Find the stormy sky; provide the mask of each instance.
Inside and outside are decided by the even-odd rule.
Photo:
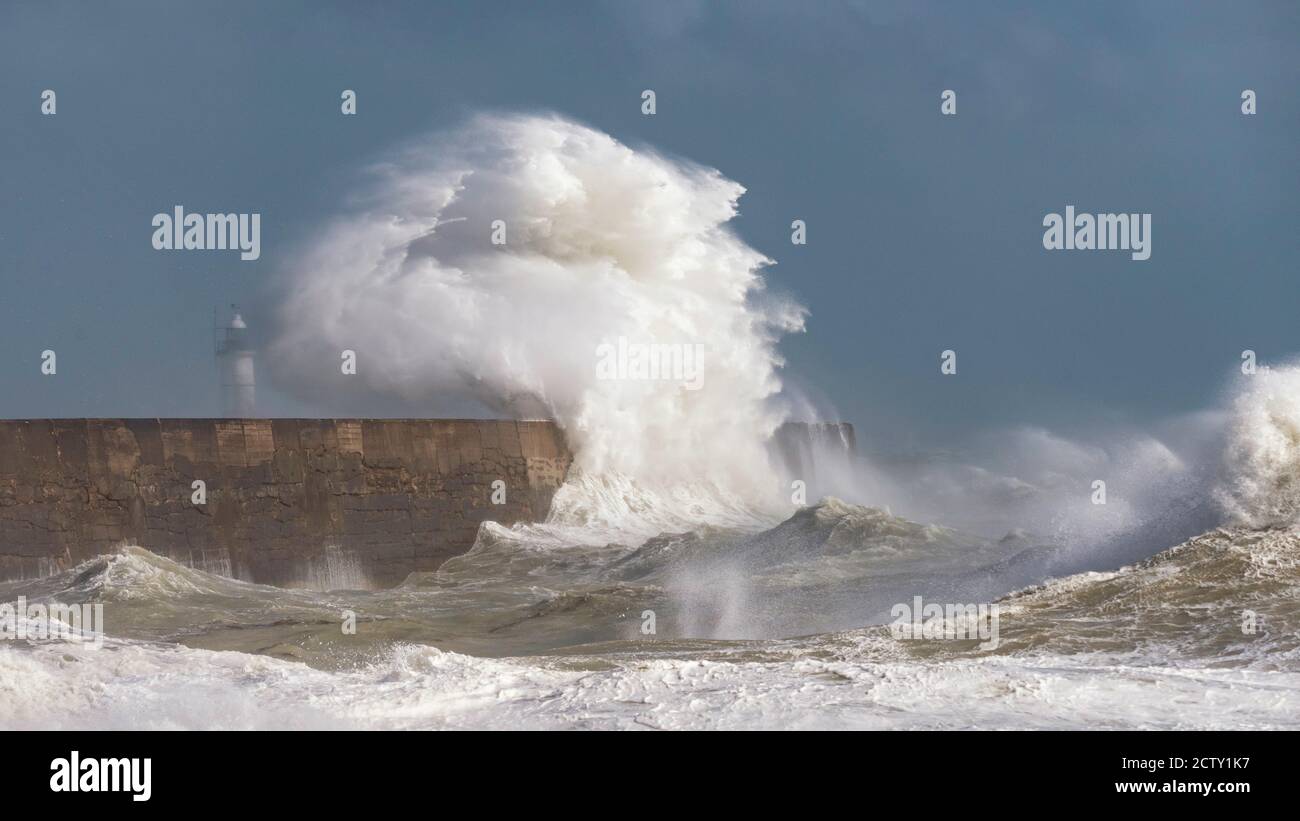
[[[554,111],[615,136],[711,166],[747,187],[734,230],[777,263],[766,272],[769,288],[809,307],[807,332],[783,341],[786,383],[830,414],[857,423],[864,445],[945,448],[988,429],[1033,425],[1064,431],[1151,423],[1211,405],[1247,347],[1268,363],[1300,353],[1296,215],[1300,208],[1300,8],[1293,3],[721,3],[53,3],[5,2],[0,14],[0,417],[213,416],[220,412],[211,333],[214,310],[239,302],[256,336],[272,322],[273,283],[296,247],[356,192],[362,168],[398,143],[485,111]],[[228,253],[154,251],[151,216],[175,206],[261,214],[261,258],[250,262]],[[1043,250],[1042,218],[1069,205],[1081,211],[1152,213],[1152,256]],[[335,415],[326,399],[303,400],[263,382],[258,401],[264,415]],[[358,92],[358,116],[339,115],[342,89]],[[939,354],[957,350],[958,375],[940,375]],[[44,349],[58,351],[58,376],[39,372]],[[957,116],[940,115],[942,90],[957,91]],[[793,219],[808,223],[808,245],[789,243]],[[57,91],[57,114],[40,114],[42,90]],[[1242,89],[1257,93],[1258,114],[1240,113]],[[641,91],[657,93],[657,114],[641,114]],[[376,400],[375,415],[412,412]]]

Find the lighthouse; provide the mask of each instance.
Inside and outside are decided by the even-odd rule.
[[[255,415],[255,383],[254,352],[248,337],[247,326],[236,306],[232,305],[233,317],[227,325],[217,329],[216,351],[223,415],[229,418],[247,418]]]

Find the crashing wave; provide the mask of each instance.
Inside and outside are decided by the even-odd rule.
[[[1232,521],[1251,528],[1292,527],[1300,522],[1300,366],[1262,369],[1243,379],[1247,386],[1234,402],[1224,457],[1223,477],[1215,497]]]

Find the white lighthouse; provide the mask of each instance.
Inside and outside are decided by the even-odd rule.
[[[233,316],[228,325],[217,329],[216,354],[224,416],[231,418],[247,418],[255,415],[255,381],[254,352],[248,337],[247,326],[236,306],[232,305]]]

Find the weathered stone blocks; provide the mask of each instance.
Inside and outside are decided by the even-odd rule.
[[[234,576],[263,583],[292,584],[302,580],[304,568],[323,559],[327,548],[353,552],[374,584],[396,585],[412,570],[430,570],[470,547],[480,522],[490,520],[507,523],[542,520],[572,461],[561,433],[553,423],[542,421],[454,420],[167,419],[0,421],[0,580],[61,568],[130,543],[176,558],[221,555]],[[492,481],[507,482],[506,505],[491,505]],[[191,504],[193,480],[206,482],[207,505]]]

